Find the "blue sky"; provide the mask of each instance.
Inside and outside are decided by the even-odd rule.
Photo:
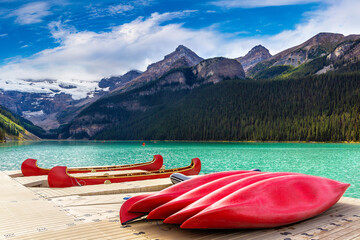
[[[199,1],[189,0],[153,0],[119,1],[112,0],[96,1],[54,0],[33,1],[15,0],[0,0],[0,88],[4,88],[2,82],[7,81],[7,87],[11,88],[20,79],[55,79],[67,82],[95,82],[104,77],[122,74],[131,69],[145,70],[148,64],[160,60],[180,44],[187,46],[204,58],[219,56],[232,57],[244,56],[254,45],[261,44],[268,48],[272,54],[301,43],[319,32],[338,32],[346,35],[360,33],[360,18],[358,12],[360,5],[358,0],[206,0]]]
[[[287,29],[293,29],[295,25],[304,19],[304,13],[322,8],[325,4],[317,1],[309,2],[305,4],[277,6],[253,7],[228,7],[220,2],[186,0],[158,1],[154,0],[134,1],[96,1],[92,3],[88,1],[9,1],[2,1],[0,11],[1,15],[0,36],[0,59],[3,63],[13,57],[27,57],[46,48],[53,48],[60,45],[59,41],[53,38],[49,26],[51,22],[60,21],[65,25],[72,27],[78,31],[109,32],[111,27],[130,22],[139,17],[148,17],[155,12],[160,13],[190,11],[185,17],[171,19],[160,24],[182,23],[184,28],[199,30],[210,28],[219,32],[230,34],[229,38],[243,38],[252,36],[273,35]]]

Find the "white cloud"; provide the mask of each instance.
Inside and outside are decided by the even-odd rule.
[[[73,94],[75,98],[85,97],[88,92],[94,90],[99,80],[103,77],[123,74],[132,69],[146,70],[148,64],[161,60],[167,54],[173,51],[180,43],[193,50],[200,56],[206,58],[218,56],[235,57],[243,56],[255,45],[261,44],[268,48],[272,54],[301,43],[320,32],[337,32],[347,34],[360,33],[360,16],[357,9],[360,9],[360,2],[353,0],[345,0],[333,4],[324,9],[319,10],[307,14],[304,21],[291,30],[287,30],[273,36],[253,37],[245,38],[230,34],[223,34],[216,30],[216,26],[197,30],[184,28],[182,24],[167,24],[169,20],[176,18],[183,18],[190,14],[197,14],[193,11],[173,12],[160,14],[154,13],[148,18],[138,18],[131,22],[113,27],[110,31],[97,33],[90,31],[79,32],[75,29],[60,22],[53,22],[49,25],[52,35],[59,43],[58,47],[42,51],[29,58],[14,58],[7,64],[0,67],[0,88],[8,90],[20,89],[24,91],[32,91],[45,92],[52,88]],[[79,86],[71,90],[56,88],[60,82]],[[44,81],[32,85],[22,79],[54,79],[57,81]]]
[[[138,69],[145,70],[147,65],[163,58],[163,56],[174,50],[180,43],[196,49],[206,46],[206,51],[215,50],[218,46],[212,41],[206,43],[205,39],[217,39],[218,37],[211,32],[202,30],[194,31],[183,28],[181,24],[175,24],[161,25],[165,22],[174,18],[181,18],[193,13],[193,11],[185,11],[183,12],[174,12],[161,14],[155,13],[148,18],[138,18],[132,22],[114,27],[111,31],[98,33],[89,31],[77,32],[65,26],[59,22],[54,22],[49,25],[53,37],[60,43],[59,47],[42,51],[29,58],[17,58],[0,68],[0,89],[13,90],[48,92],[56,87],[59,82],[78,85],[78,89],[60,89],[61,91],[73,94],[75,98],[86,97],[87,92],[94,90],[99,80],[103,77],[122,74],[131,69]],[[31,84],[25,79],[56,79],[58,83],[43,81]]]
[[[275,6],[294,5],[305,4],[317,2],[321,2],[321,0],[222,0],[218,1],[213,1],[209,3],[216,6],[218,6],[228,8],[251,8],[264,7]]]
[[[340,33],[345,35],[354,34],[360,34],[360,16],[358,13],[358,9],[360,9],[360,1],[354,0],[335,1],[325,9],[318,10],[314,12],[310,12],[305,15],[305,21],[299,24],[292,30],[286,30],[274,36],[270,36],[264,43],[267,43],[273,52],[277,52],[301,43],[320,32],[325,32]]]
[[[134,6],[133,6],[129,4],[117,4],[119,5],[110,6],[108,9],[111,14],[118,14],[130,11],[134,9]]]
[[[50,7],[49,3],[45,2],[33,2],[24,5],[17,9],[12,11],[11,13],[6,16],[9,17],[16,17],[16,18],[15,22],[22,25],[32,24],[42,22],[44,17],[51,15],[51,12],[49,11]]]
[[[0,34],[0,37],[4,37],[9,35],[5,33],[4,34]]]
[[[126,4],[120,3],[121,4],[106,5],[104,8],[104,5],[99,3],[95,4],[91,3],[86,7],[89,12],[89,13],[92,18],[96,18],[108,16],[113,16],[119,14],[128,15],[133,14],[140,8],[151,5],[153,1],[154,0],[132,0],[130,1],[126,1]]]

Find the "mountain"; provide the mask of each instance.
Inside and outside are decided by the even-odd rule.
[[[258,63],[268,59],[268,58],[272,57],[268,49],[267,49],[261,45],[258,45],[254,47],[244,56],[235,59],[237,60],[241,63],[244,69],[245,73],[247,73],[247,71]]]
[[[204,59],[198,56],[198,55],[188,48],[180,44],[175,50],[175,51],[165,56],[163,60],[159,61],[148,66],[146,71],[136,78],[129,82],[124,86],[116,89],[116,90],[127,91],[135,88],[147,83],[160,77],[167,72],[172,69],[182,67],[191,67],[198,64]]]
[[[178,65],[181,67],[171,69],[160,77],[136,88],[124,92],[120,90],[104,97],[95,102],[85,109],[67,126],[61,131],[60,138],[80,139],[87,138],[96,139],[99,134],[103,131],[116,131],[118,123],[126,124],[148,116],[152,116],[156,119],[162,116],[156,116],[159,111],[168,105],[179,101],[190,93],[205,86],[216,84],[224,80],[235,79],[245,79],[245,74],[241,65],[236,59],[220,58],[205,59],[193,67]],[[151,128],[153,126],[141,126]]]
[[[37,125],[47,130],[56,129],[72,120],[82,109],[103,96],[118,89],[123,89],[128,90],[146,83],[159,77],[171,69],[182,67],[191,67],[203,60],[192,51],[184,46],[180,45],[175,51],[166,56],[163,60],[148,66],[147,70],[143,73],[136,70],[132,70],[121,76],[114,76],[96,81],[79,81],[75,80],[70,83],[62,81],[58,79],[19,79],[16,81],[0,81],[0,104],[6,107],[15,113],[33,122]]]
[[[156,72],[153,64],[143,74],[83,109],[72,121],[61,130],[60,139],[113,139],[127,140],[131,139],[190,140],[279,141],[360,141],[360,101],[359,97],[360,87],[359,35],[344,36],[340,34],[322,33],[297,46],[286,50],[259,62],[248,69],[248,73],[252,73],[252,78],[245,79],[245,72],[239,60],[218,57],[204,60],[190,67],[185,57],[180,57],[166,64],[166,59],[157,63],[159,67],[168,70],[151,76],[150,72]],[[248,63],[261,58],[261,52],[268,56],[261,46],[257,46],[247,54]],[[140,79],[147,74],[147,78]]]
[[[142,72],[137,70],[132,70],[121,76],[113,76],[109,78],[105,78],[101,79],[98,85],[100,88],[104,89],[109,88],[110,91],[123,86],[127,83],[134,79],[142,74]]]
[[[61,125],[68,122],[83,109],[82,108],[95,101],[108,92],[120,86],[122,86],[128,82],[141,75],[141,72],[136,70],[132,70],[121,76],[116,76],[101,79],[98,83],[98,89],[100,90],[91,91],[87,97],[78,99],[74,99],[72,94],[56,90],[51,88],[52,93],[42,92],[12,91],[7,91],[0,89],[0,104],[11,110],[13,112],[31,121],[46,130],[57,129]],[[77,87],[75,85],[60,83],[61,88],[67,90],[73,90],[77,91]]]
[[[43,130],[35,126],[30,122],[24,119],[13,114],[7,109],[1,106],[0,107],[0,142],[6,141],[9,140],[39,140],[41,139],[32,133],[32,132],[36,133],[40,133],[44,131]]]
[[[283,78],[309,76],[315,74],[320,74],[325,73],[328,71],[339,70],[345,66],[357,62],[360,55],[360,47],[359,43],[360,35],[353,35],[345,36],[341,34],[329,33],[319,33],[305,42],[297,46],[285,50],[263,61],[248,69],[248,75],[256,79],[272,78],[276,77]]]

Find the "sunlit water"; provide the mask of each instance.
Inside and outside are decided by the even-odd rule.
[[[192,158],[199,157],[202,163],[202,173],[239,169],[249,170],[257,167],[263,171],[286,171],[303,173],[325,177],[352,184],[344,196],[360,198],[360,144],[321,144],[299,143],[232,143],[186,142],[146,142],[146,146],[142,147],[142,142],[98,142],[78,141],[70,142],[45,141],[41,142],[8,143],[0,145],[0,170],[13,170],[20,169],[21,163],[27,158],[33,158],[38,159],[38,166],[49,168],[56,165],[76,166],[113,165],[129,164],[150,161],[155,153],[163,156],[166,168],[180,167],[189,165]]]

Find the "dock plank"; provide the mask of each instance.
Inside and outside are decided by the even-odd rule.
[[[0,186],[0,239],[3,239],[15,236],[31,233],[35,233],[44,229],[52,229],[67,228],[67,224],[74,223],[74,218],[61,211],[60,209],[45,199],[39,197],[33,192],[15,181],[3,172],[0,172],[0,180],[2,184]]]
[[[172,184],[169,178],[165,178],[159,179],[128,182],[116,183],[97,185],[91,185],[78,187],[78,186],[66,188],[36,188],[34,187],[30,189],[45,198],[50,198],[67,196],[76,195],[85,196],[92,195],[96,195],[117,194],[122,193],[143,192],[147,192],[158,191],[164,189]]]

